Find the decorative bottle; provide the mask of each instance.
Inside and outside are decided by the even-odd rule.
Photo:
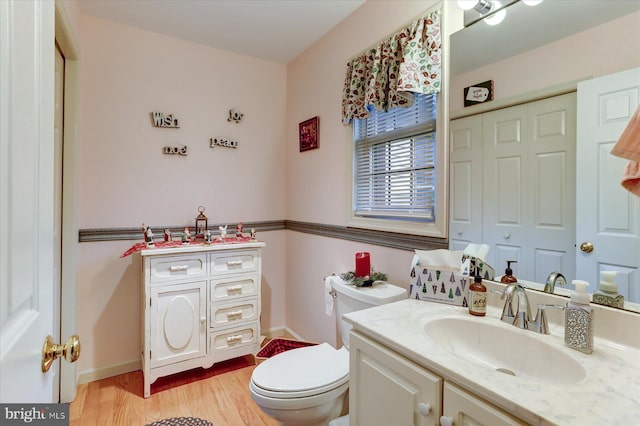
[[[501,283],[508,284],[514,283],[517,282],[517,277],[513,276],[513,272],[511,267],[511,263],[517,263],[517,261],[507,261],[507,268],[505,269],[505,273],[501,278]]]
[[[599,304],[624,309],[624,296],[618,293],[618,289],[614,279],[617,273],[616,271],[601,271],[601,279],[598,290],[593,295],[593,302]]]
[[[594,313],[590,303],[590,298],[586,291],[588,284],[586,281],[578,280],[571,281],[575,286],[575,291],[571,293],[570,301],[567,303],[565,311],[565,344],[569,347],[588,354],[592,353],[594,341]]]
[[[486,316],[487,287],[482,283],[482,277],[477,274],[474,278],[474,282],[469,287],[469,300],[470,302],[468,306],[469,313],[476,316]]]

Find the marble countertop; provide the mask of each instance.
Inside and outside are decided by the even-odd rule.
[[[561,326],[550,324],[551,335],[543,335],[514,327],[499,320],[501,310],[489,305],[486,317],[472,317],[466,308],[410,299],[388,304],[347,314],[343,317],[358,331],[385,345],[409,359],[450,381],[457,384],[528,423],[535,425],[587,426],[592,425],[639,425],[640,419],[640,350],[595,337],[593,354],[585,354],[564,346],[564,331]],[[510,376],[476,364],[456,356],[446,349],[434,344],[423,330],[429,320],[451,316],[460,316],[512,328],[517,332],[524,333],[558,348],[581,364],[586,371],[586,377],[578,383],[566,384],[555,384],[543,383],[532,378]],[[505,338],[504,350],[509,351],[509,341]]]

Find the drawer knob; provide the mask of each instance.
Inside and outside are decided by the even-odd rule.
[[[204,324],[205,322],[206,324],[206,318],[207,317],[204,316],[200,317],[200,322]]]
[[[428,403],[419,403],[418,405],[418,409],[421,415],[426,417],[430,415],[431,411],[431,405]]]
[[[440,418],[440,422],[441,426],[453,426],[454,424],[454,419],[451,417],[445,416],[441,416]]]
[[[176,266],[172,266],[169,268],[171,272],[175,272],[184,271],[188,270],[188,265],[174,265]]]
[[[227,264],[229,267],[234,266],[241,266],[243,262],[242,260],[235,260],[231,261],[227,261]]]

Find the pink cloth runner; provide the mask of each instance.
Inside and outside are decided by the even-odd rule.
[[[132,246],[120,256],[122,258],[141,250],[146,249],[163,248],[191,246],[205,245],[204,240],[199,238],[195,239],[184,245],[181,241],[156,241],[152,247],[147,247],[145,242],[138,242]],[[223,240],[215,239],[211,242],[211,245],[224,244],[246,243],[251,241],[251,237],[228,237]]]

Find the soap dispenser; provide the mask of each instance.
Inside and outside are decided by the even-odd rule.
[[[601,271],[601,279],[599,288],[593,295],[593,302],[595,303],[618,308],[624,308],[624,296],[618,293],[618,289],[614,279],[617,273],[616,271]]]
[[[587,281],[577,280],[571,281],[575,286],[575,291],[571,293],[570,301],[567,303],[565,311],[565,344],[569,347],[580,351],[589,354],[593,352],[594,332],[594,313],[590,303],[590,296],[585,292],[588,285]]]
[[[507,261],[507,268],[505,269],[505,273],[501,278],[501,282],[507,284],[516,283],[517,281],[516,277],[512,275],[513,273],[512,269],[511,268],[511,263],[517,263],[517,261],[509,260],[511,261]]]

